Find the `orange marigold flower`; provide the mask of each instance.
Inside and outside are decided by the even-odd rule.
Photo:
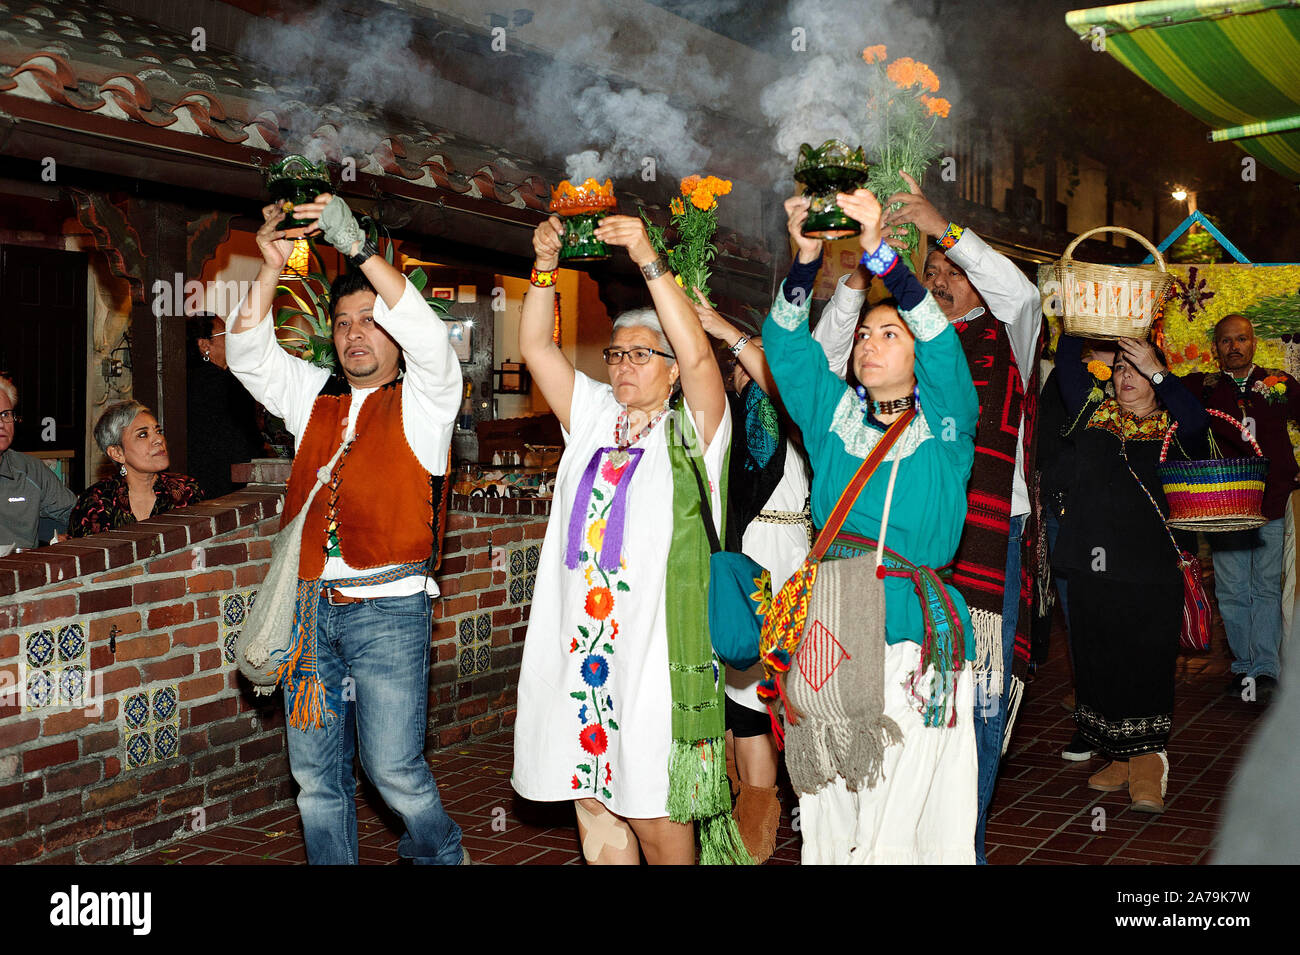
[[[948,118],[951,105],[949,101],[945,98],[928,96],[923,94],[920,98],[922,102],[926,105],[930,114],[944,118]]]
[[[717,177],[710,175],[703,180],[703,185],[715,196],[730,194],[732,186],[730,181],[720,179]]]
[[[1195,359],[1199,353],[1198,347],[1194,344],[1188,344],[1185,349],[1184,355],[1189,359]]]
[[[670,202],[670,212],[674,215],[683,215],[685,212],[684,204],[680,198],[673,198]]]
[[[712,209],[716,203],[713,194],[704,187],[700,186],[693,191],[690,197],[692,204],[698,208],[706,211]]]
[[[1093,360],[1088,363],[1087,368],[1090,374],[1099,381],[1104,381],[1109,380],[1112,376],[1112,368],[1100,360]]]
[[[1170,363],[1174,365],[1181,364],[1183,360],[1183,356],[1175,352],[1170,354],[1169,359]]]
[[[681,192],[683,196],[689,196],[694,192],[701,182],[701,177],[697,175],[691,175],[682,180],[680,186]]]
[[[594,587],[588,592],[585,602],[585,612],[595,620],[604,620],[612,611],[614,599],[610,590],[606,587]]]
[[[915,67],[916,69],[916,78],[919,83],[931,92],[937,92],[940,87],[940,82],[937,76],[927,64],[917,62]]]
[[[883,62],[886,56],[886,46],[882,44],[866,47],[862,52],[862,57],[865,62],[869,64],[877,62]]]
[[[916,62],[911,57],[902,57],[890,63],[886,70],[887,75],[899,88],[908,88],[917,82]]]

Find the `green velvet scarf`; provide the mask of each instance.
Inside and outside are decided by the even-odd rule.
[[[707,622],[710,547],[703,523],[699,490],[692,464],[704,473],[700,443],[679,394],[666,421],[666,435],[673,478],[673,529],[669,554],[665,604],[672,705],[668,813],[673,822],[696,821],[700,844],[700,864],[752,864],[732,817],[730,791],[725,768],[725,677],[723,667],[713,653]],[[725,457],[720,474],[724,529],[728,464]]]

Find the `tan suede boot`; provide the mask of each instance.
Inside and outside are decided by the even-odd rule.
[[[1087,785],[1091,789],[1103,792],[1112,792],[1124,789],[1129,783],[1130,771],[1129,762],[1116,760],[1109,763],[1101,770],[1089,777]]]
[[[1169,765],[1167,755],[1163,752],[1145,754],[1131,759],[1128,789],[1130,794],[1132,808],[1137,811],[1161,814],[1165,809],[1163,799],[1166,792]]]
[[[736,759],[734,742],[728,739],[725,749],[725,760],[726,772],[730,788],[731,796],[734,801],[741,787]]]
[[[763,864],[772,854],[775,848],[775,840],[779,824],[781,808],[776,787],[757,787],[742,783],[732,812],[744,845],[756,864]]]

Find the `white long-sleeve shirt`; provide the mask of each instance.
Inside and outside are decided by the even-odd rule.
[[[406,367],[402,391],[403,436],[422,467],[433,475],[445,473],[454,424],[461,403],[462,379],[459,362],[451,348],[444,323],[435,315],[409,280],[397,304],[390,309],[378,295],[374,301],[374,321],[402,347]],[[315,401],[330,372],[287,353],[278,343],[269,312],[253,329],[235,332],[238,309],[227,320],[227,360],[230,370],[268,411],[283,418],[287,428],[295,437],[295,447],[299,446]],[[369,597],[406,595],[422,588],[435,596],[439,591],[431,578],[412,577],[376,587],[343,589],[343,593]],[[362,571],[349,567],[341,557],[329,557],[321,578],[326,580],[380,573],[384,568]],[[347,431],[351,435],[364,401],[375,388],[353,388]]]
[[[1041,299],[1037,287],[1006,257],[993,249],[969,227],[946,255],[966,272],[967,278],[1005,328],[1022,380],[1022,386],[1027,389],[1042,321]],[[830,369],[841,378],[846,372],[854,343],[854,332],[867,291],[847,287],[847,275],[841,278],[833,295],[823,311],[813,334],[827,356]],[[1030,508],[1024,470],[1024,419],[1020,423],[1012,495],[1012,517],[1027,514]],[[986,308],[977,306],[955,321],[971,321],[983,315]]]

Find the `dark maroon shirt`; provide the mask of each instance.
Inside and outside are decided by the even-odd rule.
[[[1288,497],[1296,489],[1295,478],[1300,471],[1287,430],[1287,419],[1300,423],[1300,383],[1282,371],[1255,366],[1242,391],[1227,372],[1192,373],[1182,378],[1184,385],[1203,402],[1206,408],[1223,411],[1239,421],[1246,417],[1254,419],[1256,440],[1270,461],[1262,507],[1263,516],[1271,521],[1283,517]],[[1224,457],[1255,456],[1255,450],[1241,437],[1241,430],[1212,415],[1211,426],[1215,440]],[[1274,375],[1284,380],[1286,388],[1285,396],[1277,395],[1274,389],[1264,385],[1264,379]]]
[[[80,537],[137,523],[130,505],[129,490],[125,477],[115,476],[99,482],[86,489],[77,500],[69,519],[69,536]],[[197,481],[190,476],[160,471],[154,486],[155,504],[150,517],[201,502],[204,496]]]

